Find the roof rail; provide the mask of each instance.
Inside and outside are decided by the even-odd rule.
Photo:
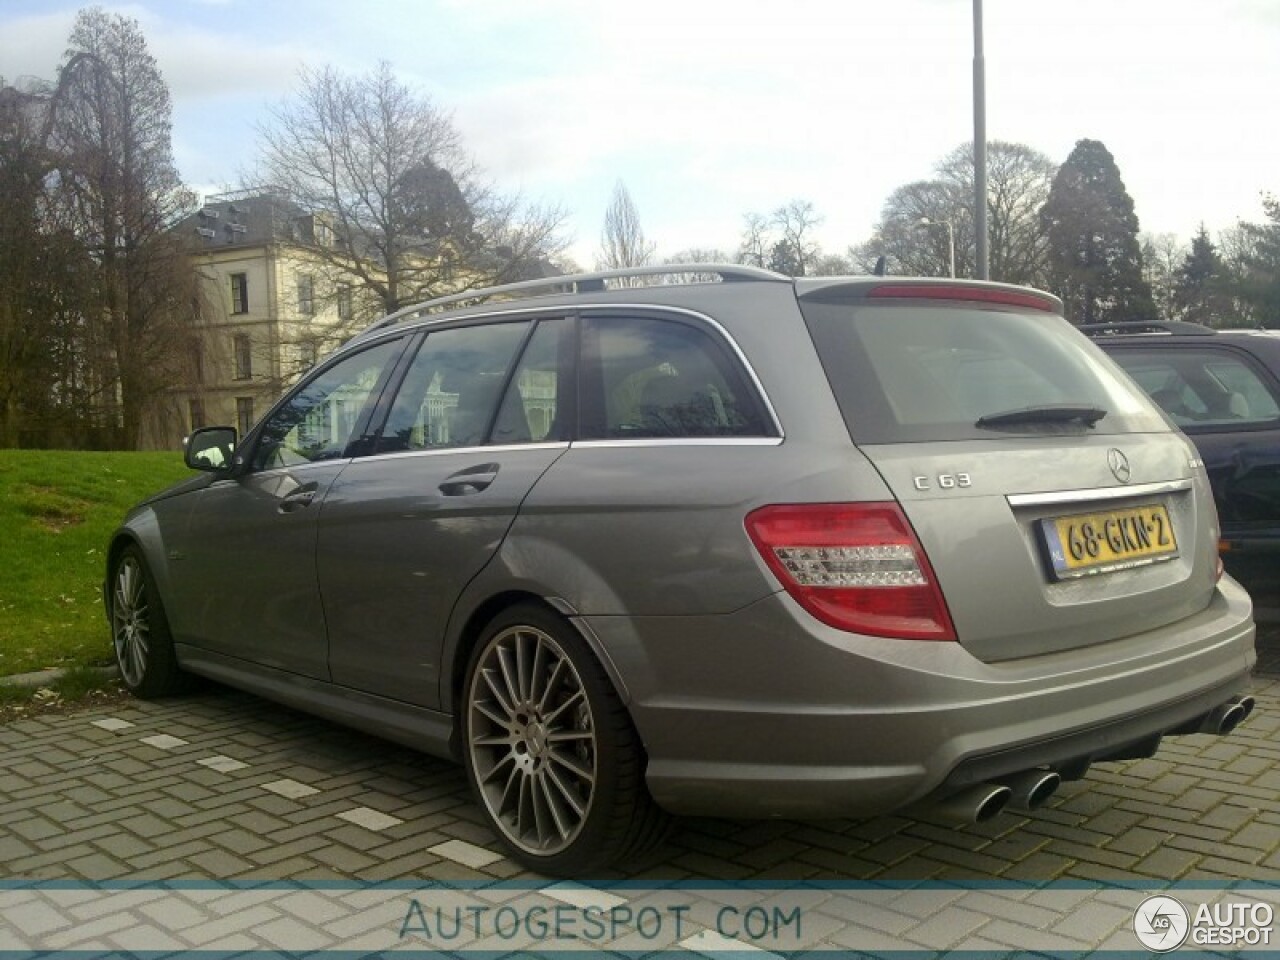
[[[479,303],[494,297],[516,299],[606,290],[608,281],[645,277],[704,277],[715,275],[723,282],[760,281],[791,283],[791,277],[764,269],[740,264],[693,263],[633,267],[599,272],[556,276],[469,290],[411,305],[380,319],[362,331],[357,337],[441,310],[448,306],[463,303]]]
[[[1120,321],[1083,324],[1077,328],[1090,337],[1137,335],[1215,335],[1217,331],[1201,324],[1181,321]]]

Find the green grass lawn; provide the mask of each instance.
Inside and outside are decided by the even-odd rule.
[[[0,450],[0,676],[54,667],[111,662],[110,638],[101,600],[105,548],[110,535],[133,503],[191,474],[177,453],[25,451]]]

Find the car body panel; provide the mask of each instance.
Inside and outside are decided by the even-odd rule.
[[[328,636],[328,662],[333,681],[341,686],[429,708],[438,708],[442,644],[451,610],[467,583],[486,565],[503,540],[521,504],[542,473],[567,450],[567,443],[516,447],[479,447],[371,457],[354,461],[337,477],[320,517],[317,565]],[[478,470],[486,477],[482,486],[456,481]]]

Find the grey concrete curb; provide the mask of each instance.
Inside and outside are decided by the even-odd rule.
[[[0,676],[0,685],[27,687],[45,687],[55,682],[68,672],[66,668],[51,668],[45,670],[6,676]],[[93,667],[89,668],[99,671],[103,677],[118,677],[118,668],[114,665],[102,667]]]

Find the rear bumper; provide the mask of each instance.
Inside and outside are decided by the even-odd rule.
[[[1144,634],[1069,651],[991,664],[981,663],[958,644],[858,637],[818,625],[782,593],[726,617],[586,618],[622,685],[649,756],[647,782],[657,802],[673,812],[699,815],[821,817],[878,815],[985,780],[1044,765],[1070,773],[1071,765],[1116,754],[1181,727],[1246,689],[1255,657],[1250,600],[1240,587],[1225,578],[1208,608],[1193,617]]]

